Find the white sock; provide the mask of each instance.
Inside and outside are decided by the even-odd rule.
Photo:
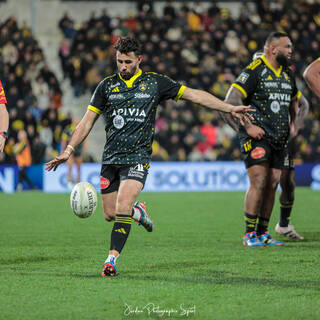
[[[115,264],[116,262],[116,261],[120,254],[117,255],[117,256],[110,254],[109,254],[105,262],[106,263],[112,261],[113,259]]]
[[[141,214],[140,210],[134,207],[133,208],[134,213],[133,213],[132,217],[135,221],[139,222],[141,218]]]

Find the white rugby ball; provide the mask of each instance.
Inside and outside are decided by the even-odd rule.
[[[80,182],[75,185],[71,191],[70,200],[71,207],[75,215],[81,218],[87,218],[91,216],[95,212],[97,205],[97,194],[95,189],[90,183],[86,182]]]

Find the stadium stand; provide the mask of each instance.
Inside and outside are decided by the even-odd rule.
[[[134,35],[144,44],[144,58],[143,69],[166,74],[193,87],[208,90],[220,98],[224,98],[230,84],[250,60],[255,52],[262,49],[263,42],[268,34],[275,29],[285,31],[292,37],[296,50],[293,68],[295,72],[299,88],[311,103],[311,112],[304,127],[297,138],[297,156],[299,161],[318,161],[320,157],[319,111],[317,98],[311,94],[302,78],[302,74],[306,65],[319,56],[319,30],[320,24],[319,5],[311,5],[302,0],[294,6],[281,2],[257,1],[256,11],[244,3],[241,8],[239,17],[234,18],[228,10],[213,3],[209,8],[201,6],[201,2],[194,5],[185,4],[178,8],[170,0],[163,9],[163,14],[147,13],[142,9],[134,15],[130,14],[122,17],[108,15],[106,11],[102,11],[99,16],[93,13],[76,31],[73,27],[72,19],[67,13],[60,19],[59,26],[64,34],[59,53],[65,77],[69,77],[73,86],[75,96],[94,89],[98,82],[106,75],[114,71],[115,62],[112,46],[119,36]],[[159,108],[154,158],[158,160],[240,160],[237,138],[232,130],[220,120],[218,114],[199,110],[184,102],[178,104],[167,102]],[[183,113],[176,110],[183,109]],[[182,147],[176,149],[177,144]]]
[[[88,18],[80,23],[72,16],[79,14],[75,11],[64,11],[56,20],[57,27],[56,31],[61,30],[61,42],[58,36],[59,50],[56,59],[60,59],[61,71],[57,63],[53,63],[54,75],[50,65],[46,65],[43,52],[25,22],[19,26],[13,17],[1,23],[1,54],[0,71],[6,78],[4,82],[7,88],[8,105],[11,117],[12,139],[17,135],[16,129],[28,122],[28,135],[33,138],[33,131],[48,148],[47,158],[59,150],[59,133],[71,118],[71,114],[65,118],[59,110],[66,110],[66,105],[86,105],[89,97],[98,82],[108,74],[113,72],[115,66],[113,45],[119,36],[132,34],[140,39],[144,46],[144,56],[143,69],[162,73],[196,88],[208,90],[217,96],[224,98],[230,84],[252,57],[253,53],[261,49],[267,34],[275,29],[288,32],[292,38],[295,46],[295,61],[293,66],[299,88],[310,102],[311,110],[305,125],[296,139],[297,161],[320,161],[319,107],[319,101],[309,90],[302,78],[302,74],[307,64],[319,56],[319,28],[320,24],[319,5],[312,5],[305,1],[299,1],[293,6],[287,2],[257,1],[255,5],[242,4],[236,16],[228,5],[201,3],[183,3],[183,5],[168,1],[160,10],[152,11],[152,7],[140,5],[134,12],[130,3],[130,9],[121,15],[116,11],[112,14],[98,6],[98,12],[81,11],[81,18],[87,14]],[[167,102],[159,107],[154,146],[154,160],[205,160],[241,160],[237,138],[232,130],[220,119],[218,114],[199,109],[188,103],[181,101],[179,103]],[[21,116],[27,108],[29,110],[37,125]],[[103,132],[93,138],[101,145],[104,139]],[[12,161],[12,157],[7,154],[5,161]],[[95,153],[99,159],[99,147]],[[61,98],[62,91],[60,85],[63,89],[65,96]],[[82,110],[76,116],[82,116]],[[55,75],[59,75],[60,82]]]
[[[12,16],[0,23],[0,69],[1,79],[6,92],[8,110],[10,115],[9,137],[5,149],[4,157],[1,162],[8,163],[17,163],[17,154],[15,150],[19,134],[25,131],[31,148],[32,163],[42,163],[49,159],[59,151],[62,130],[67,126],[71,124],[72,119],[71,114],[65,114],[60,111],[62,104],[62,91],[58,80],[55,74],[50,68],[45,59],[43,51],[28,25],[24,21],[20,26],[15,17]]]

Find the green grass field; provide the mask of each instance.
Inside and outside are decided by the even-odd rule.
[[[0,194],[1,209],[0,299],[0,319],[19,319],[23,320],[48,319],[61,320],[73,319],[180,319],[184,318],[205,319],[283,319],[287,320],[320,319],[320,231],[319,192],[298,188],[296,194],[296,201],[292,220],[298,232],[305,236],[304,242],[287,242],[285,247],[244,248],[240,242],[244,230],[243,213],[243,193],[146,193],[141,195],[141,199],[147,202],[149,212],[156,223],[153,234],[134,224],[128,241],[117,264],[119,276],[114,278],[101,278],[101,268],[107,254],[112,223],[104,222],[100,204],[93,217],[82,220],[74,216],[69,206],[69,196],[29,192],[10,195]],[[279,206],[277,202],[270,225],[271,235],[279,215]]]

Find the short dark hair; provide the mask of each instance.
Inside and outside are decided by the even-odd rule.
[[[135,38],[131,37],[122,37],[120,38],[119,38],[114,47],[116,50],[123,54],[127,54],[130,52],[134,52],[135,55],[138,56],[142,54],[142,50],[140,42]]]
[[[284,32],[279,32],[278,31],[270,33],[266,40],[265,45],[266,46],[268,47],[273,40],[283,38],[281,37],[286,37],[290,38],[288,34]]]

